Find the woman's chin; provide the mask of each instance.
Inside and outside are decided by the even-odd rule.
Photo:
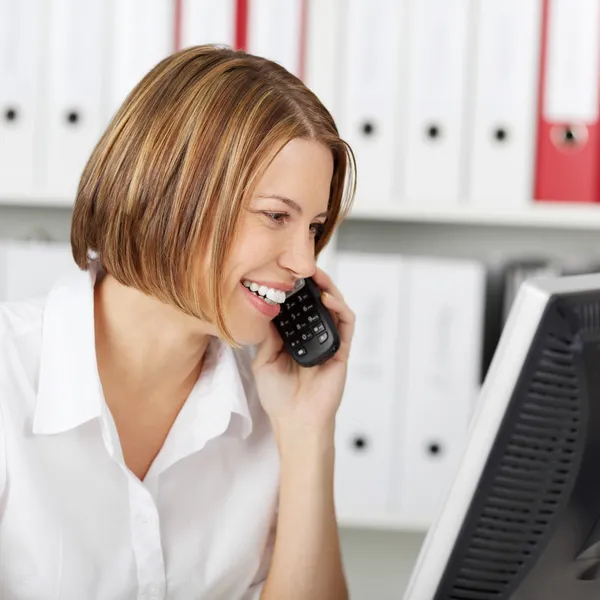
[[[263,342],[273,327],[271,319],[252,308],[250,311],[242,310],[248,308],[245,303],[227,319],[231,323],[230,332],[234,340],[241,346],[253,346]]]
[[[252,330],[246,328],[242,331],[240,331],[233,336],[237,343],[242,346],[253,346],[262,343],[266,338],[270,331],[269,323],[266,323],[262,328],[252,328]]]

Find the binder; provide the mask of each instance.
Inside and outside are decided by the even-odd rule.
[[[421,207],[430,205],[450,207],[458,204],[464,191],[465,151],[466,140],[465,121],[470,85],[468,77],[473,34],[471,0],[409,0],[409,23],[408,75],[404,85],[408,106],[405,127],[407,141],[406,178],[404,192],[408,204]]]
[[[341,49],[342,39],[342,28],[344,16],[341,3],[336,0],[307,0],[306,29],[304,83],[317,95],[319,99],[334,117],[339,113],[338,102],[341,82],[340,73],[342,61]]]
[[[598,148],[598,60],[600,33],[600,4],[595,0],[581,0],[575,3],[568,0],[544,0],[541,63],[538,102],[538,129],[534,197],[536,201],[550,202],[554,201],[599,202],[598,167],[600,159]]]
[[[397,201],[402,183],[403,141],[407,137],[401,127],[401,120],[404,110],[404,98],[407,92],[404,70],[406,50],[404,43],[407,27],[405,11],[405,0],[348,0],[343,26],[342,57],[342,80],[339,110],[339,120],[342,137],[348,141],[356,157],[358,175],[354,213],[375,214],[381,209],[393,207]]]
[[[39,124],[39,84],[41,73],[41,41],[42,21],[40,15],[40,0],[0,0],[0,55],[3,59],[0,63],[0,176],[0,199],[4,202],[26,201],[39,190],[39,159],[36,141]]]
[[[44,82],[44,147],[43,184],[47,195],[52,203],[72,206],[81,174],[90,154],[106,125],[106,104],[103,85],[105,59],[109,37],[105,28],[107,3],[103,0],[50,0],[44,4],[47,20],[46,76]]]
[[[398,469],[395,477],[394,504],[405,520],[429,524],[443,499],[460,461],[471,416],[479,390],[485,291],[485,267],[476,261],[414,257],[407,260],[406,311],[408,318],[408,330],[403,336],[407,343],[404,394],[404,410],[396,424],[396,430],[401,442],[400,454],[395,462]]]
[[[80,272],[72,256],[70,244],[54,242],[5,241],[0,244],[0,302],[16,302],[44,297],[61,278]]]
[[[393,469],[392,458],[396,455],[395,444],[400,435],[394,425],[397,420],[395,413],[399,404],[397,385],[402,378],[401,363],[398,357],[399,347],[405,336],[402,305],[404,296],[403,281],[404,264],[402,258],[391,255],[365,254],[343,251],[336,253],[336,283],[345,299],[356,315],[356,325],[348,367],[348,375],[341,404],[336,417],[336,460],[334,480],[336,511],[341,519],[386,513],[390,508],[390,480]]]
[[[468,188],[468,200],[470,205],[500,209],[511,207],[520,208],[531,205],[533,194],[535,143],[537,124],[537,89],[539,74],[540,39],[542,16],[542,0],[494,0],[479,3],[475,23],[477,40],[475,56],[474,99],[473,118],[469,125],[470,134]]]
[[[306,0],[287,0],[283,2],[279,0],[249,0],[248,7],[248,28],[247,51],[252,54],[265,57],[276,62],[298,77],[302,79],[304,67]]]
[[[132,90],[155,65],[174,51],[175,17],[173,0],[111,0],[110,28],[111,40],[109,51],[109,116],[112,116]]]
[[[237,43],[236,34],[236,23],[239,1],[233,0],[178,0],[180,6],[178,28],[180,34],[177,43],[177,49],[181,49],[196,45],[212,43],[235,47]],[[243,15],[244,22],[246,17]]]

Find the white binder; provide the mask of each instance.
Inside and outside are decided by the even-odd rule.
[[[542,0],[493,0],[479,5],[475,59],[474,100],[473,119],[469,127],[471,138],[469,151],[468,200],[471,205],[502,209],[510,205],[519,208],[530,204],[533,197],[537,116],[537,96],[539,75],[540,41],[542,18]]]
[[[181,33],[180,48],[186,48],[192,46],[212,43],[226,45],[232,48],[235,44],[236,0],[181,0],[181,16],[180,29]]]
[[[175,50],[175,21],[174,4],[172,0],[110,0],[111,11],[109,29],[111,41],[109,51],[108,85],[109,89],[109,116],[112,116],[132,90],[155,65]]]
[[[407,347],[407,358],[405,366],[405,405],[396,427],[402,444],[396,463],[394,502],[405,519],[422,523],[430,522],[450,484],[460,460],[472,410],[480,387],[485,285],[485,267],[476,261],[411,258],[407,260],[407,298],[408,332],[405,336]]]
[[[16,202],[26,200],[40,189],[37,185],[38,169],[36,136],[38,132],[39,120],[39,82],[41,74],[41,37],[42,25],[40,0],[0,0],[0,74],[0,170],[0,199],[4,202]]]
[[[44,177],[46,195],[51,203],[73,205],[81,174],[91,152],[98,141],[106,125],[106,108],[103,85],[107,44],[110,40],[105,28],[107,3],[103,0],[48,0],[45,6],[47,13],[47,43],[44,103],[44,132],[45,136]]]
[[[15,302],[44,297],[59,280],[67,275],[80,272],[72,256],[70,244],[54,242],[5,241],[0,244],[0,302]]]
[[[400,405],[397,386],[402,377],[402,364],[399,360],[399,347],[406,336],[402,305],[405,294],[403,283],[404,264],[402,258],[391,255],[364,254],[341,251],[336,254],[335,282],[356,316],[355,332],[348,367],[348,374],[343,397],[336,419],[335,443],[336,447],[335,484],[336,511],[341,520],[384,514],[390,509],[390,479],[394,469],[392,461],[399,454],[394,445],[399,438],[395,428],[398,418],[395,414]]]
[[[303,22],[305,9],[304,4],[305,0],[287,0],[283,2],[279,0],[248,0],[248,34],[247,51],[252,54],[262,56],[280,64],[294,75],[302,77],[303,56],[304,44],[303,39],[304,31]]]
[[[340,126],[342,137],[348,141],[356,155],[358,176],[356,198],[353,212],[371,214],[383,207],[389,207],[398,201],[402,176],[403,141],[406,137],[400,123],[404,108],[404,98],[407,92],[404,70],[406,52],[404,45],[407,26],[405,11],[405,0],[349,0],[344,24],[343,61],[343,79],[340,97]]]
[[[467,78],[470,46],[469,39],[472,34],[471,0],[409,0],[409,61],[408,76],[404,84],[404,91],[408,97],[408,105],[406,126],[407,150],[405,195],[409,204],[421,207],[429,205],[450,207],[457,204],[464,185],[464,147],[466,140],[464,125],[469,83]]]
[[[597,122],[599,117],[599,91],[598,80],[600,33],[600,3],[596,0],[580,0],[577,4],[566,0],[548,0],[547,48],[545,85],[543,92],[545,98],[544,119],[551,122],[584,124]]]
[[[339,90],[341,83],[340,73],[342,56],[341,57],[342,29],[344,17],[341,3],[337,0],[308,0],[306,23],[306,50],[304,82],[318,97],[335,119],[338,112]]]

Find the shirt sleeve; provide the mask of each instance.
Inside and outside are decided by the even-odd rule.
[[[0,409],[0,517],[2,513],[2,508],[4,491],[6,486],[7,473],[6,460],[6,446],[3,422],[2,417],[2,412]]]
[[[276,531],[277,513],[270,531],[268,540],[263,554],[259,568],[252,584],[244,594],[240,600],[259,600],[263,588],[271,565],[274,549]]]
[[[260,600],[260,596],[262,592],[264,585],[264,581],[256,585],[252,585],[242,597],[240,600]]]

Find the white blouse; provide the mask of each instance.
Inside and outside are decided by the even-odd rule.
[[[45,299],[0,306],[0,597],[4,600],[121,600],[166,598],[176,600],[258,600],[270,564],[275,530],[280,464],[268,418],[260,405],[251,374],[249,348],[238,352],[213,337],[202,372],[142,483],[124,464],[118,433],[102,393],[95,356],[93,294],[96,271],[92,270],[61,280]]]

